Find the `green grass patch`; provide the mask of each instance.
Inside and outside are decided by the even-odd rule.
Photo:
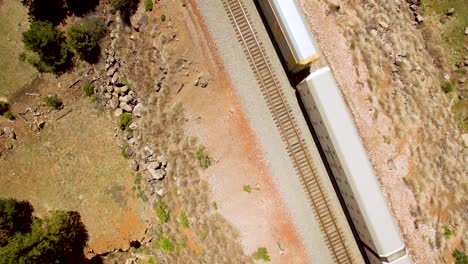
[[[160,18],[163,23],[166,19],[166,17],[163,13]]]
[[[57,96],[53,95],[49,96],[46,96],[44,100],[46,105],[51,108],[55,109],[59,109],[63,104],[63,102]]]
[[[270,257],[269,257],[267,249],[264,247],[259,247],[257,251],[252,254],[252,256],[254,259],[255,260],[260,260],[265,262],[269,262],[270,261]]]
[[[157,263],[154,257],[151,256],[147,261],[147,264],[157,264]]]
[[[185,228],[190,228],[190,224],[188,219],[185,213],[183,212],[179,215],[178,220],[180,225]]]
[[[444,226],[443,229],[443,234],[446,239],[451,239],[449,238],[453,235],[453,231],[450,228],[449,226]]]
[[[454,85],[453,83],[449,81],[445,81],[442,86],[442,90],[446,93],[449,93],[453,91],[454,89]]]
[[[452,255],[455,259],[455,264],[468,264],[468,257],[465,253],[460,251],[457,249],[455,249],[452,254]]]
[[[243,185],[243,191],[249,193],[253,192],[252,191],[252,189],[251,185]]]
[[[157,248],[162,250],[166,252],[171,252],[174,250],[174,246],[172,240],[167,237],[161,237],[158,241],[157,239],[156,248]]]
[[[208,168],[211,164],[211,158],[203,147],[197,147],[194,151],[194,155],[196,159],[199,163],[200,167],[204,168],[204,169]]]
[[[212,205],[215,210],[218,210],[218,205],[216,201],[213,201]]]
[[[156,214],[159,220],[164,223],[169,221],[170,217],[170,215],[169,210],[165,202],[159,201],[161,202],[157,202],[154,207]]]
[[[129,146],[123,145],[125,146],[121,146],[120,149],[120,155],[126,159],[130,158],[129,157],[126,152],[126,148]]]
[[[15,116],[11,113],[13,112],[7,111],[3,113],[2,116],[7,119],[10,120],[14,120],[15,118]]]
[[[152,11],[153,7],[153,1],[151,0],[145,0],[144,3],[145,9],[148,13],[148,11]]]
[[[119,129],[124,130],[129,130],[129,127],[132,122],[132,115],[129,113],[123,113],[120,117],[118,124]]]
[[[203,241],[206,239],[207,235],[207,231],[203,230],[198,230],[197,233],[198,237]]]
[[[424,13],[425,18],[431,18],[424,21],[429,23],[441,33],[434,34],[439,38],[438,40],[444,47],[446,56],[451,66],[455,65],[457,61],[463,58],[465,38],[464,29],[468,24],[468,5],[465,0],[452,0],[448,1],[434,0],[422,0],[421,3]],[[455,11],[453,15],[448,17],[446,13],[449,8],[454,8]]]
[[[84,96],[89,97],[93,96],[95,94],[94,89],[94,85],[90,83],[86,83],[83,87],[83,92]]]

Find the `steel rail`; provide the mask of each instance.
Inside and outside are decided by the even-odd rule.
[[[336,222],[335,217],[321,183],[316,174],[316,170],[307,147],[305,144],[290,108],[274,73],[271,68],[270,62],[264,52],[262,44],[258,39],[256,33],[249,20],[249,16],[240,0],[224,0],[224,5],[231,21],[235,27],[237,35],[244,47],[244,51],[250,62],[250,65],[260,86],[276,125],[279,128],[281,137],[287,146],[287,151],[306,191],[316,217],[319,222],[320,228],[324,235],[327,246],[332,253],[333,258],[336,263],[353,263],[341,231]]]

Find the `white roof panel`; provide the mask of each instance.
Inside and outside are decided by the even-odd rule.
[[[285,37],[297,61],[306,60],[318,52],[318,51],[313,41],[313,39],[301,13],[300,12],[296,3],[294,0],[267,0],[270,1],[274,12],[285,34]]]
[[[347,175],[349,183],[374,242],[378,252],[385,255],[395,250],[395,249],[404,247],[395,224],[377,180],[372,167],[351,116],[343,99],[332,73],[328,67],[324,67],[309,75],[306,81],[311,93],[315,100],[317,106],[341,164]]]

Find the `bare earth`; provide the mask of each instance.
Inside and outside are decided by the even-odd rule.
[[[424,41],[418,29],[412,24],[413,18],[406,1],[383,1],[375,0],[360,4],[349,1],[302,1],[303,10],[325,57],[320,64],[330,64],[352,112],[356,123],[387,198],[397,220],[411,257],[415,263],[447,263],[453,261],[451,253],[456,246],[466,251],[467,231],[466,220],[467,153],[450,111],[450,104],[440,88],[441,73],[434,67],[433,59],[424,46]],[[451,239],[443,236],[444,225],[455,231]],[[400,65],[395,64],[397,56],[401,61]],[[336,8],[340,3],[341,7],[337,13]]]

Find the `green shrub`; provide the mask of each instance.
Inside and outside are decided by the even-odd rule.
[[[147,262],[147,264],[157,264],[156,259],[155,261],[154,257],[150,257]]]
[[[446,93],[452,92],[454,90],[454,86],[452,82],[448,81],[445,81],[443,85],[442,86],[443,91]]]
[[[452,255],[455,259],[455,264],[468,264],[468,257],[465,253],[460,251],[457,249],[454,250],[456,251],[453,251]]]
[[[244,185],[243,187],[243,191],[248,192],[246,193],[251,193],[252,189],[253,188],[249,185]]]
[[[0,113],[2,116],[5,112],[9,111],[10,107],[8,103],[4,101],[0,101]]]
[[[45,98],[45,102],[47,106],[52,108],[55,109],[59,109],[63,104],[61,100],[56,96],[52,95],[53,96],[46,96]]]
[[[218,210],[218,205],[216,201],[213,201],[212,205],[215,210]]]
[[[174,246],[172,240],[166,237],[161,237],[158,241],[158,245],[157,243],[158,248],[167,252],[172,252],[174,250]]]
[[[445,226],[443,228],[443,234],[446,239],[448,239],[452,236],[453,232],[450,228],[451,227]]]
[[[90,83],[86,83],[83,87],[83,94],[88,97],[92,97],[90,96],[94,95],[94,85],[93,85]]]
[[[146,12],[147,11],[152,11],[153,7],[153,1],[151,0],[145,0],[144,3]]]
[[[189,220],[188,219],[185,213],[183,212],[179,215],[178,219],[181,226],[185,228],[189,228],[190,226]]]
[[[130,6],[132,1],[133,0],[110,0],[111,6],[114,11],[121,10],[126,8]]]
[[[197,233],[198,237],[203,241],[206,239],[207,235],[207,231],[202,230],[198,230]]]
[[[13,114],[9,111],[7,111],[3,113],[2,116],[7,119],[12,120],[16,119],[15,118]]]
[[[267,262],[271,261],[266,248],[264,247],[259,247],[257,251],[252,254],[252,256],[254,259],[255,260],[261,260]]]
[[[161,17],[160,17],[162,22],[164,22],[166,20],[166,16],[163,14],[162,13]]]
[[[124,145],[125,146],[121,146],[120,149],[120,155],[125,158],[128,159],[129,157],[126,152],[126,150],[128,146]]]
[[[19,60],[23,62],[26,61],[26,54],[23,52],[21,52],[18,57]]]
[[[80,22],[70,27],[67,32],[67,42],[70,47],[83,58],[86,59],[92,58],[95,54],[99,39],[103,36],[106,29],[105,22],[102,18],[96,17],[87,17]]]
[[[123,113],[120,117],[119,124],[118,122],[118,127],[122,130],[129,130],[129,127],[132,122],[132,115],[129,113]]]
[[[195,158],[198,160],[199,164],[201,167],[206,169],[207,168],[211,165],[211,159],[209,155],[208,155],[203,147],[197,147],[194,152]]]
[[[163,222],[168,222],[170,218],[170,216],[169,211],[167,206],[164,202],[160,201],[161,202],[157,202],[154,208],[157,216],[160,221]]]

